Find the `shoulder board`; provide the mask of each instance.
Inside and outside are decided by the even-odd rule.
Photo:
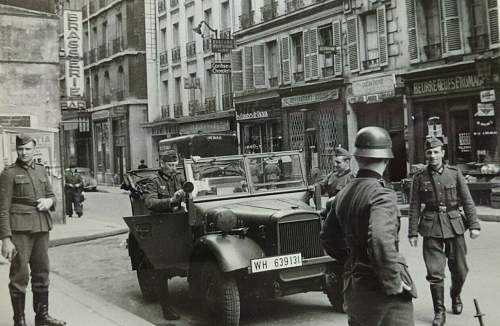
[[[458,167],[453,165],[446,165],[446,167],[452,170],[458,171]]]
[[[40,163],[36,162],[34,164],[38,166],[42,166],[43,168],[44,165]]]
[[[426,166],[420,169],[416,172],[414,173],[415,177],[417,175],[419,175],[423,173],[427,170],[427,164]]]

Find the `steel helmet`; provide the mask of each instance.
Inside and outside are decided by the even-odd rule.
[[[379,158],[393,158],[394,156],[392,150],[392,142],[391,138],[389,134],[385,129],[379,127],[371,126],[370,127],[366,127],[359,130],[356,136],[355,143],[355,149],[353,155],[358,157]]]

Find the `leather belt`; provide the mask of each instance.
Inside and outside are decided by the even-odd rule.
[[[23,198],[16,197],[12,198],[12,204],[18,204],[30,206],[37,207],[38,203],[36,200],[29,198]]]
[[[458,207],[449,207],[442,205],[444,206],[433,207],[429,207],[424,210],[429,211],[430,211],[443,213],[455,210],[458,210]]]

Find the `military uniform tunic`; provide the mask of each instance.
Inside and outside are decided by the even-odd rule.
[[[172,211],[170,199],[176,191],[181,189],[185,179],[179,174],[175,172],[168,174],[164,174],[160,172],[156,176],[152,177],[144,186],[144,201],[145,205],[149,210],[156,211]]]
[[[320,236],[323,246],[329,255],[345,263],[344,286],[344,294],[346,309],[349,319],[349,325],[382,326],[396,326],[413,325],[413,306],[410,298],[417,296],[403,256],[399,254],[397,247],[399,223],[398,217],[397,200],[394,191],[385,187],[379,174],[368,170],[360,170],[357,176],[336,195],[322,229]],[[405,292],[398,294],[402,281],[412,287],[412,293]]]
[[[18,292],[25,293],[31,271],[33,292],[48,292],[49,281],[48,277],[49,271],[48,248],[49,232],[52,227],[51,217],[49,211],[37,211],[37,200],[41,198],[52,198],[54,203],[50,210],[54,210],[55,196],[44,167],[36,163],[26,165],[18,159],[15,163],[5,168],[0,177],[0,240],[9,236],[16,247],[17,253],[11,263],[9,288],[11,292]]]
[[[319,182],[321,189],[322,194],[327,193],[329,197],[333,197],[348,183],[355,177],[352,174],[350,169],[348,169],[339,174],[333,172],[326,176],[323,180]]]

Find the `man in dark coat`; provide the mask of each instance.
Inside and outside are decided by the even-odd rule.
[[[442,142],[436,138],[431,138],[426,141],[425,154],[428,164],[425,168],[416,173],[413,179],[410,197],[409,224],[409,240],[412,247],[417,247],[418,232],[423,238],[423,255],[427,270],[427,278],[429,282],[433,301],[435,315],[432,326],[445,325],[446,313],[444,302],[444,288],[445,266],[447,259],[451,275],[451,287],[450,292],[453,313],[458,314],[462,312],[463,305],[460,296],[468,271],[466,260],[466,245],[464,236],[465,230],[470,229],[470,238],[475,239],[480,235],[480,226],[473,200],[465,179],[461,172],[455,167],[443,164],[444,151]],[[463,207],[464,215],[460,210],[460,206]]]
[[[414,325],[412,298],[417,295],[403,256],[398,252],[397,245],[399,223],[396,194],[390,188],[386,187],[382,179],[382,175],[393,155],[391,138],[386,130],[378,127],[367,127],[360,130],[356,137],[354,155],[359,166],[358,175],[338,193],[332,203],[320,235],[321,242],[329,255],[338,260],[344,262],[344,304],[350,326],[401,326]]]
[[[160,168],[157,174],[145,183],[143,189],[143,197],[145,205],[149,210],[157,212],[170,212],[181,209],[181,204],[185,198],[185,194],[182,188],[185,179],[176,170],[176,163],[170,162],[167,155],[160,156]],[[170,303],[168,284],[168,280],[160,270],[156,276],[158,281],[157,292],[157,296],[162,307],[164,318],[168,320],[176,320],[181,317],[171,308]]]
[[[73,208],[78,217],[81,217],[83,214],[82,202],[83,196],[83,180],[81,176],[74,167],[70,167],[65,174],[65,196],[66,214],[69,218],[73,216]]]
[[[26,326],[24,310],[26,290],[31,272],[31,280],[33,296],[33,306],[36,314],[35,321],[35,326],[61,326],[67,324],[63,321],[58,320],[48,315],[49,259],[48,255],[49,233],[52,227],[52,222],[49,210],[54,211],[55,197],[49,178],[43,165],[36,163],[33,158],[35,152],[36,142],[31,136],[16,136],[16,148],[18,157],[15,163],[5,168],[0,177],[0,240],[2,240],[1,255],[11,262],[9,278],[10,278],[9,289],[14,315],[14,326]]]

